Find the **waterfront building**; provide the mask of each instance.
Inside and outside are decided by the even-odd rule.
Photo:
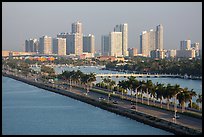
[[[45,35],[45,36],[40,37],[39,44],[39,53],[42,54],[52,54],[52,38]]]
[[[85,52],[92,53],[94,56],[95,48],[95,39],[94,35],[90,34],[86,36],[84,34],[83,39],[83,52]]]
[[[128,49],[129,53],[129,56],[132,57],[137,56],[137,48],[130,48]]]
[[[117,24],[114,28],[114,32],[122,32],[122,55],[124,56],[128,56],[128,24],[126,23],[118,25]]]
[[[109,35],[102,35],[101,40],[101,54],[104,56],[109,56],[109,51],[110,53],[109,49],[110,51],[109,40]]]
[[[59,55],[66,55],[66,39],[64,38],[53,38],[53,53]]]
[[[191,48],[191,40],[182,40],[184,41],[180,41],[180,50],[190,50]]]
[[[156,49],[163,50],[163,25],[162,24],[158,24],[160,25],[156,26],[156,34],[155,38],[156,42],[155,40],[156,44],[155,47],[156,45]]]
[[[39,45],[39,41],[36,39],[28,39],[30,40],[25,40],[25,52],[38,52]]]
[[[109,54],[112,56],[119,57],[123,56],[122,53],[122,32],[110,32],[109,35],[109,40],[110,50]]]

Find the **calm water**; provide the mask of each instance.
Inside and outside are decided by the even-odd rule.
[[[3,77],[2,78],[2,135],[33,134],[37,135],[42,134],[49,134],[47,135],[56,134],[113,134],[117,135],[128,134],[134,134],[139,135],[143,134],[154,135],[168,135],[173,134],[147,125],[146,125],[130,119],[101,109],[79,101],[72,99],[68,97],[53,93],[9,78]]]

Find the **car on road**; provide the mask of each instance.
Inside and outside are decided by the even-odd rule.
[[[133,105],[132,107],[131,105],[131,109],[135,109],[137,108]]]
[[[114,100],[111,102],[114,104],[118,104],[118,101]]]
[[[99,97],[99,101],[104,100],[106,99],[103,97]]]

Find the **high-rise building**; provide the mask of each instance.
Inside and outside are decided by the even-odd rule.
[[[52,38],[45,35],[45,36],[40,37],[39,44],[39,53],[42,54],[52,54]]]
[[[83,36],[83,52],[93,53],[94,55],[95,47],[95,39],[94,35],[90,34],[86,36]]]
[[[147,31],[142,31],[142,33],[140,35],[140,52],[143,56],[147,56],[146,57],[150,55],[149,46],[149,35]]]
[[[195,50],[195,56],[198,57],[199,55],[199,43],[196,42],[191,44],[191,48]]]
[[[114,31],[117,32],[122,32],[122,55],[124,56],[128,56],[128,24],[126,23],[118,25],[117,24],[114,28]]]
[[[30,40],[26,40],[25,43],[25,52],[38,52],[39,42],[37,39],[28,39]]]
[[[122,32],[110,32],[109,35],[109,41],[110,49],[109,53],[110,51],[110,56],[120,57],[123,56],[122,53]]]
[[[157,50],[153,50],[150,52],[151,58],[158,58],[163,59],[165,56],[165,51],[163,50],[155,49]]]
[[[156,45],[155,36],[155,31],[153,29],[149,29],[151,30],[148,32],[149,37],[148,35],[148,40],[149,44],[148,42],[149,46],[148,44],[149,52],[156,49],[155,43]]]
[[[72,23],[72,33],[82,33],[82,23],[79,21]]]
[[[180,50],[190,50],[191,48],[191,40],[182,40],[184,41],[180,41]]]
[[[108,53],[110,53],[109,49],[110,51],[109,40],[109,35],[102,35],[101,40],[101,52],[103,56],[107,56],[111,55]]]
[[[177,53],[176,49],[170,49],[172,50],[167,50],[166,57],[169,58],[175,58],[176,56],[176,51]]]
[[[67,33],[62,32],[62,33],[57,34],[57,38],[65,38],[66,40]]]
[[[128,49],[129,53],[129,56],[132,57],[137,56],[137,48],[130,48]]]
[[[53,38],[53,53],[59,55],[66,55],[66,39],[64,38]]]
[[[157,27],[156,25],[156,37],[155,35],[156,42],[156,46],[155,44],[156,48],[156,49],[163,50],[163,27],[160,23]]]
[[[81,55],[83,52],[83,40],[82,27],[82,23],[78,21],[74,23],[72,23],[72,32],[67,34],[66,39],[66,54],[70,54]]]

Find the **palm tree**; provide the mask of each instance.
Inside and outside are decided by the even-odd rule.
[[[192,108],[192,99],[193,95],[195,98],[197,96],[196,92],[192,89],[188,92],[190,92],[190,101],[189,99],[190,103],[190,107]]]
[[[179,87],[181,86],[177,84],[176,83],[173,87],[172,97],[173,95],[174,97],[183,89]],[[178,98],[175,98],[174,105],[175,108],[176,106],[176,99]]]
[[[179,93],[177,97],[179,101],[179,103],[182,107],[182,114],[184,112],[185,108],[185,103],[189,101],[190,99],[190,95],[188,89],[189,88],[184,88],[182,91],[184,92]]]
[[[199,110],[201,110],[202,98],[202,94],[198,94],[198,98],[196,99],[196,103],[197,102],[199,106]]]
[[[160,108],[162,108],[162,103],[164,92],[165,91],[164,84],[158,84],[157,82],[157,87],[156,94],[157,100],[160,99]]]
[[[165,88],[164,94],[164,98],[168,99],[167,100],[167,108],[169,111],[169,107],[170,101],[169,101],[173,96],[173,86],[170,85],[172,84],[167,84],[167,86]]]
[[[150,92],[150,96],[152,97],[154,104],[155,107],[155,102],[156,94],[157,86],[154,84],[153,84],[151,89]]]
[[[146,88],[145,85],[145,81],[143,80],[140,82],[141,86],[140,90],[142,97],[142,104],[143,102],[143,94]]]

